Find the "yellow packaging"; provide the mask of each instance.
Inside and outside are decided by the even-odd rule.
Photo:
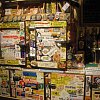
[[[51,5],[51,9],[53,14],[57,13],[56,12],[56,3],[52,2]]]

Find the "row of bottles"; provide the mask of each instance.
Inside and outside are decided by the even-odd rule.
[[[84,51],[85,49],[85,47],[92,48],[100,48],[100,28],[91,28],[91,30],[90,30],[86,28],[82,30],[85,30],[83,31],[81,30],[79,35],[78,42],[78,50],[80,50]]]
[[[96,50],[99,50],[100,46],[100,28],[92,27],[90,28],[85,28],[81,29],[78,40],[78,51],[80,51],[84,52],[85,58],[84,56],[85,60],[85,63],[94,62],[96,58],[95,59],[95,54]]]

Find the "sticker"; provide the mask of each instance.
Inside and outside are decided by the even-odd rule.
[[[30,28],[41,27],[66,27],[67,24],[66,21],[35,21],[30,23]]]
[[[23,30],[25,25],[24,26],[24,22],[20,22],[20,29]]]
[[[51,94],[51,98],[55,98],[58,91],[59,95],[59,97],[57,94],[57,98],[58,97],[60,98],[56,100],[68,100],[66,99],[70,100],[68,99],[75,100],[83,100],[84,94],[84,83],[83,78],[84,80],[84,75],[80,75],[70,74],[64,74],[52,73],[51,76],[51,82],[52,84],[56,84],[56,89],[52,89],[51,92],[52,96]],[[80,83],[81,81],[81,85]]]
[[[41,27],[50,27],[50,22],[48,21],[35,21],[30,23],[30,28]]]
[[[20,26],[21,25],[17,22],[11,22],[9,23],[0,23],[0,28],[19,28]]]
[[[66,48],[65,47],[61,47],[60,50],[61,50],[60,57],[61,55],[60,60],[62,61],[66,61]]]
[[[51,57],[52,56],[57,52],[58,48],[56,47],[52,47],[54,48],[51,48],[49,52],[46,54],[49,55]]]
[[[38,67],[42,67],[51,68],[57,68],[57,63],[53,62],[38,62]]]
[[[47,56],[42,56],[41,59],[43,61],[51,61],[51,57]]]
[[[51,21],[51,27],[66,27],[67,24],[66,21]]]
[[[38,66],[38,65],[37,61],[32,60],[31,63],[32,66]]]
[[[41,72],[37,73],[37,81],[40,83],[44,83],[44,80],[43,73],[39,73]]]
[[[60,97],[64,99],[64,100],[68,100],[70,98],[70,94],[68,93],[64,90],[62,90],[60,94],[62,95]]]
[[[42,53],[44,55],[48,55],[46,54],[50,51],[49,50],[48,48],[43,48]]]
[[[11,15],[11,10],[13,9],[5,9],[5,15]]]
[[[52,91],[52,96],[59,96],[59,92],[57,91]]]
[[[19,63],[19,61],[17,60],[5,60],[6,65],[7,64],[18,65]]]

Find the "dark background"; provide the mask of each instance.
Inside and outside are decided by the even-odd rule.
[[[83,23],[100,23],[100,0],[83,0]]]

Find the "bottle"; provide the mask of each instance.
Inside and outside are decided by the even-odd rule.
[[[100,29],[99,27],[99,31],[97,35],[97,47],[100,48]]]
[[[92,48],[92,40],[91,42],[92,38],[90,32],[90,30],[88,29],[86,29],[86,35],[85,40],[86,44],[85,48]]]
[[[86,33],[85,42],[85,49],[84,58],[85,64],[87,64],[94,61],[94,57],[93,46],[93,36],[91,35],[92,31],[91,33],[89,29],[85,29],[85,35]]]
[[[72,51],[72,47],[71,46],[67,52],[67,58],[68,60],[72,60],[72,53],[73,55]]]
[[[91,36],[92,38],[91,37],[92,41],[91,39],[92,43],[92,48],[97,48],[97,28],[92,28]]]
[[[85,49],[85,39],[84,34],[81,30],[80,35],[78,39],[78,51],[84,51]]]
[[[72,62],[73,58],[73,52],[72,45],[70,43],[67,48],[67,68],[73,68],[73,60]]]

